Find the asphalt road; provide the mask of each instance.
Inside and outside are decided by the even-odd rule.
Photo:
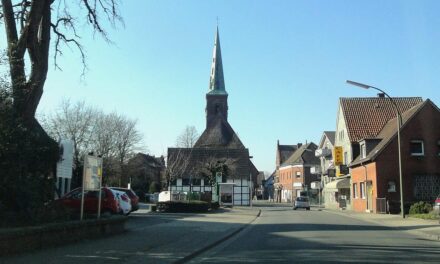
[[[236,236],[190,261],[190,263],[337,263],[349,262],[368,263],[440,263],[440,241],[434,241],[415,236],[405,231],[378,225],[329,212],[313,209],[309,211],[302,210],[294,211],[289,207],[262,207],[261,216],[242,232]]]

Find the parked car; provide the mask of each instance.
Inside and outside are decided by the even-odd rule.
[[[117,187],[109,187],[113,190],[121,191],[126,193],[129,198],[131,202],[131,208],[132,206],[131,212],[136,211],[139,209],[139,198],[133,190],[127,188]]]
[[[126,193],[125,192],[112,189],[112,191],[117,199],[119,203],[120,213],[121,214],[125,215],[129,215],[132,210],[132,207],[130,199]]]
[[[440,212],[440,195],[439,195],[434,202],[434,204],[433,209]]]
[[[113,192],[109,188],[103,187],[101,190],[101,213],[107,213],[116,214],[120,212],[119,203]],[[79,212],[81,210],[82,188],[76,188],[55,201],[55,202],[60,203],[67,207]],[[97,213],[98,209],[99,191],[95,190],[96,191],[84,191],[84,212],[89,213]]]
[[[300,196],[295,199],[293,210],[295,210],[299,208],[305,208],[306,210],[310,210],[310,205],[308,197],[304,197]]]

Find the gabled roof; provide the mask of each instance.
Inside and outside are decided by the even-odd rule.
[[[317,149],[317,145],[312,142],[311,143],[305,144],[303,145],[288,158],[285,162],[280,165],[283,166],[299,164],[320,164],[320,160],[315,155],[315,150]]]
[[[367,154],[366,158],[357,157],[350,165],[351,166],[357,165],[363,162],[371,161],[375,160],[378,155],[384,150],[397,135],[397,118],[394,118],[387,122],[387,123],[379,133],[376,138],[382,140]],[[406,126],[421,110],[428,105],[432,105],[434,107],[440,112],[437,106],[431,101],[428,99],[423,102],[416,105],[403,113],[402,114],[402,121],[401,132]]]
[[[324,144],[325,138],[328,138],[330,142],[332,145],[333,147],[335,143],[335,131],[324,131],[319,144],[319,148],[320,148],[324,147],[322,145]]]
[[[280,164],[282,164],[298,149],[298,145],[279,145],[278,143],[277,148],[278,148],[277,151],[279,152],[280,160]]]
[[[340,103],[346,123],[348,135],[351,142],[356,142],[364,138],[376,137],[388,121],[396,116],[396,113],[392,104],[388,98],[384,97],[363,97],[361,98],[340,98]],[[395,97],[393,100],[401,113],[406,111],[418,104],[423,102],[422,97]]]
[[[221,115],[217,115],[214,120],[211,121],[208,126],[197,141],[194,146],[194,148],[218,148],[241,149],[245,149],[245,147],[228,122]]]

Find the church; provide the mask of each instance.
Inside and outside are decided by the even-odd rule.
[[[206,128],[192,148],[168,148],[167,163],[167,172],[168,190],[182,192],[197,192],[212,195],[213,200],[217,200],[223,205],[250,205],[258,172],[256,168],[250,159],[249,151],[241,141],[228,121],[228,94],[225,87],[219,33],[217,28],[211,65],[209,89],[206,95]]]

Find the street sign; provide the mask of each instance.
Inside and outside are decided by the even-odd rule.
[[[101,195],[102,173],[102,158],[92,155],[85,155],[84,158],[83,181],[82,187],[81,202],[80,220],[83,220],[84,208],[84,194],[86,190],[98,190],[98,209],[97,218],[100,219],[101,207]]]
[[[334,163],[335,165],[339,165],[343,164],[343,150],[342,146],[335,146],[334,149]]]
[[[85,190],[99,190],[101,185],[102,175],[102,158],[96,157],[97,156],[86,155],[84,159],[84,175],[83,173],[84,180],[84,184],[83,186]]]

